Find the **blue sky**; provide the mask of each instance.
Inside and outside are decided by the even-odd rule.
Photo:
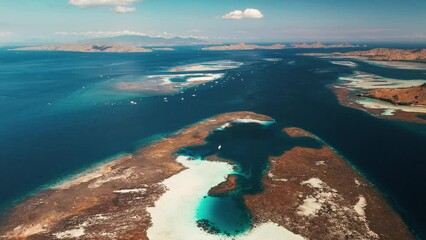
[[[283,41],[287,42],[298,41],[313,41],[336,42],[346,41],[361,42],[389,41],[394,42],[426,42],[426,1],[422,0],[179,0],[57,0],[0,0],[0,42],[27,41],[33,39],[62,41],[103,36],[117,35],[122,33],[143,34],[158,36],[193,36],[218,41]]]

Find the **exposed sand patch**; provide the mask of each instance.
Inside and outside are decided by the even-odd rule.
[[[415,62],[399,61],[364,61],[372,65],[384,67],[395,68],[399,69],[418,70],[426,70],[426,63]]]
[[[358,214],[359,215],[365,217],[365,210],[366,204],[367,206],[366,200],[363,196],[359,196],[359,200],[358,201],[354,207],[354,209]]]
[[[356,67],[359,66],[355,63],[350,61],[330,61],[332,64],[344,66],[351,67]]]
[[[271,62],[276,62],[281,61],[284,59],[280,58],[263,58],[263,60]]]
[[[227,70],[240,67],[243,64],[241,63],[229,60],[221,60],[219,61],[214,61],[206,62],[191,64],[175,67],[170,70],[170,72],[193,72],[208,71],[212,71]]]
[[[337,196],[337,191],[328,187],[324,182],[317,178],[311,178],[301,183],[302,185],[306,185],[310,187],[315,189],[314,194],[308,196],[303,200],[303,204],[298,207],[297,214],[310,217],[316,215],[322,208],[325,201],[330,203],[332,198]]]
[[[393,88],[405,88],[410,87],[419,86],[426,83],[426,80],[401,80],[386,78],[376,75],[357,71],[354,75],[349,76],[339,77],[339,80],[344,81],[344,86],[352,88],[365,89]]]
[[[385,101],[374,99],[368,98],[365,98],[361,99],[356,101],[356,102],[367,108],[374,109],[385,109],[385,111],[381,114],[386,116],[393,115],[396,110],[399,110],[405,112],[422,113],[426,113],[426,107],[422,106],[416,106],[396,105]]]
[[[386,109],[380,114],[383,116],[393,116],[396,111],[395,109]]]
[[[308,197],[303,200],[303,204],[302,205],[298,207],[298,214],[305,216],[309,216],[314,215],[321,209],[322,205],[322,204],[318,202],[316,198],[312,197]]]
[[[146,192],[146,188],[137,188],[135,189],[123,189],[112,191],[115,193],[121,194],[132,193],[144,193]]]
[[[177,74],[155,75],[145,76],[137,80],[131,81],[122,81],[114,83],[114,88],[119,91],[140,92],[148,94],[158,94],[177,93],[183,89],[195,86],[220,79],[224,76],[224,73],[195,73],[193,74]]]
[[[310,179],[301,183],[304,185],[308,185],[314,188],[322,189],[324,184],[320,179],[316,178],[312,178]]]
[[[73,238],[78,238],[84,235],[85,233],[85,231],[83,227],[75,229],[68,230],[60,233],[58,233],[54,234],[56,238],[60,239]]]
[[[266,126],[274,123],[276,121],[274,120],[260,120],[247,118],[243,118],[241,119],[237,119],[226,123],[219,127],[217,130],[224,130],[224,129],[232,126],[232,123],[254,123]]]

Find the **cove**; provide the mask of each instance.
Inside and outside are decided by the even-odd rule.
[[[244,195],[251,194],[257,194],[263,191],[262,177],[266,172],[269,165],[268,158],[271,156],[279,156],[296,146],[315,148],[319,148],[320,144],[314,139],[302,137],[300,138],[292,138],[280,129],[276,123],[268,124],[234,122],[226,127],[211,132],[209,136],[205,139],[205,144],[197,146],[190,146],[180,149],[177,154],[187,156],[204,161],[209,156],[215,155],[220,158],[232,162],[236,166],[234,174],[237,175],[237,186],[234,191],[226,192],[217,196],[211,196],[207,195],[201,200],[196,213],[195,212],[198,225],[207,231],[212,233],[230,236],[236,236],[243,233],[252,228],[252,220],[250,212],[244,204]]]

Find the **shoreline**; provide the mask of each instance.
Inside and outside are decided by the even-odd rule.
[[[41,192],[51,189],[59,188],[63,185],[69,184],[73,181],[79,178],[83,178],[87,175],[92,174],[97,171],[125,158],[131,157],[134,153],[125,152],[121,152],[108,157],[104,158],[100,160],[82,167],[61,177],[48,182],[22,195],[7,202],[0,206],[0,222],[11,209],[15,206],[30,198],[35,197]],[[158,134],[154,136],[149,137],[138,140],[134,148],[138,150],[137,151],[154,143],[166,137],[174,134],[178,134],[180,130],[170,133]],[[185,128],[193,124],[188,125],[183,127]]]

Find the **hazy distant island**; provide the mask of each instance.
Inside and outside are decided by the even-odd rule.
[[[108,37],[89,39],[81,42],[84,43],[90,43],[105,44],[109,44],[118,43],[126,45],[133,45],[147,47],[162,47],[183,46],[202,45],[219,44],[215,41],[209,41],[202,39],[190,37],[175,37],[171,38],[161,37],[148,36],[132,35],[122,35],[120,36],[112,37]]]
[[[310,44],[308,43],[295,43],[290,46],[293,48],[343,48],[360,47],[357,45],[353,45],[349,43],[343,43],[329,44],[327,45],[320,42],[315,42]]]
[[[240,44],[236,44],[226,45],[217,46],[205,47],[201,49],[204,50],[213,50],[217,51],[236,50],[248,50],[263,49],[272,50],[277,49],[281,49],[285,48],[285,45],[281,44],[267,45],[256,45],[252,44],[238,43]]]
[[[231,239],[376,239],[414,239],[402,220],[370,184],[326,144],[310,133],[298,128],[274,129],[275,121],[269,117],[249,112],[234,112],[216,116],[186,128],[179,132],[141,149],[133,155],[129,155],[82,174],[53,188],[41,192],[16,205],[0,223],[0,236],[10,239],[171,239],[204,239],[208,240]],[[267,164],[260,168],[262,191],[258,194],[246,194],[242,196],[243,207],[250,213],[249,228],[236,236],[230,236],[207,219],[195,219],[195,213],[201,202],[212,196],[230,196],[245,178],[236,167],[237,163],[220,157],[229,153],[229,145],[213,142],[208,145],[202,145],[223,134],[229,137],[229,142],[242,140],[232,138],[233,129],[250,128],[256,133],[242,135],[243,141],[259,141],[258,131],[262,132],[261,138],[279,136],[287,141],[283,152],[266,158]],[[188,156],[186,151],[197,146],[210,146],[213,154],[197,160]],[[267,131],[277,131],[270,136]]]
[[[178,37],[172,38],[156,37],[132,35],[123,35],[123,36],[99,38],[90,39],[78,42],[58,44],[49,44],[16,48],[11,50],[28,51],[60,51],[83,52],[141,52],[164,51],[168,51],[173,50],[172,46],[206,45],[216,43],[214,42],[209,42],[201,39],[193,38],[186,38]]]
[[[309,43],[295,43],[289,46],[282,44],[265,45],[241,43],[224,45],[214,45],[219,43],[206,41],[201,39],[191,38],[184,38],[180,37],[172,38],[142,36],[124,35],[124,36],[90,39],[73,43],[53,44],[49,44],[16,48],[10,50],[29,51],[59,51],[82,52],[147,52],[169,50],[174,50],[171,46],[181,46],[204,45],[201,49],[204,50],[220,51],[241,50],[255,50],[259,49],[268,50],[277,50],[287,48],[343,48],[358,47],[358,45],[354,45],[347,43],[328,44],[323,44],[319,42]],[[205,46],[207,45],[213,45],[215,46]]]
[[[326,45],[319,42],[316,42],[311,44],[309,43],[295,43],[289,46],[287,46],[284,44],[262,45],[250,44],[242,43],[226,45],[215,46],[205,47],[201,49],[203,50],[214,50],[218,51],[237,50],[247,50],[266,49],[268,50],[290,48],[341,48],[358,47],[358,45],[353,45],[348,43],[332,44]]]
[[[18,51],[58,51],[79,52],[136,52],[151,52],[154,50],[141,47],[129,45],[113,44],[66,44],[62,45],[52,45],[34,46],[12,49]]]
[[[426,49],[405,49],[383,48],[375,48],[370,50],[364,51],[355,51],[343,53],[342,52],[324,53],[308,53],[300,54],[306,56],[327,57],[340,57],[355,58],[363,60],[380,61],[411,61],[426,62]]]

